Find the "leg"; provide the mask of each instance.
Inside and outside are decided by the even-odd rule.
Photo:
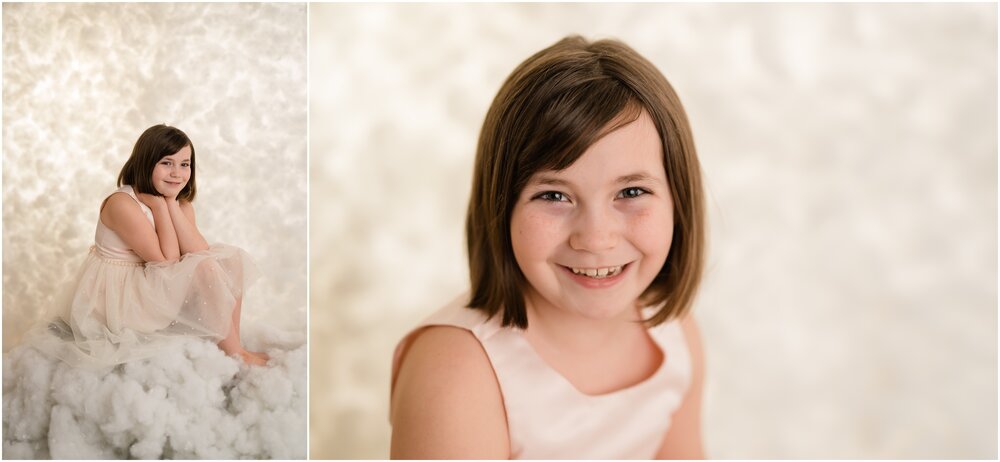
[[[240,339],[240,325],[242,298],[237,298],[233,313],[232,322],[229,335],[218,343],[219,348],[231,356],[239,356],[247,363],[253,365],[265,365],[270,356],[263,353],[259,353],[247,351],[242,345]]]
[[[237,340],[240,340],[240,327],[241,313],[242,299],[241,297],[237,299],[235,308],[233,312],[233,320],[232,320]],[[251,352],[244,349],[244,352],[257,357],[266,362],[271,358],[265,352]]]

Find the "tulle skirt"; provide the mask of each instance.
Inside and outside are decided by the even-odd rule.
[[[92,249],[78,273],[72,290],[65,293],[42,325],[30,332],[26,339],[40,350],[75,366],[94,368],[105,367],[151,356],[169,344],[173,336],[197,336],[219,341],[228,335],[232,326],[234,309],[246,290],[258,278],[258,271],[247,253],[237,247],[217,244],[204,251],[186,254],[179,261],[148,263],[104,259]]]

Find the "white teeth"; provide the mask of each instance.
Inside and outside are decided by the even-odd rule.
[[[614,276],[622,272],[623,266],[615,266],[613,267],[591,268],[570,268],[574,274],[587,276],[591,278],[600,279]]]

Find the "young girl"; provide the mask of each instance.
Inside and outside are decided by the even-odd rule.
[[[391,413],[393,458],[546,459],[703,458],[700,419],[703,362],[697,329],[689,312],[700,280],[705,234],[701,179],[690,128],[677,94],[653,65],[623,43],[611,40],[589,42],[574,36],[562,40],[524,61],[505,82],[488,111],[479,140],[466,228],[472,291],[434,313],[399,343],[393,363]]]
[[[71,364],[86,367],[104,367],[154,355],[168,337],[179,335],[209,337],[226,353],[254,365],[264,365],[268,359],[266,354],[246,351],[240,343],[240,315],[243,292],[257,277],[256,269],[249,256],[239,248],[220,244],[208,245],[196,226],[193,203],[196,191],[194,146],[185,133],[175,127],[156,125],[143,132],[118,177],[118,189],[102,202],[93,246],[77,276],[73,293],[56,306],[55,321],[48,324],[48,332],[33,335],[38,347]]]

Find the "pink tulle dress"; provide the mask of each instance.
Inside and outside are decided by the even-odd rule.
[[[94,243],[69,291],[63,294],[43,326],[29,333],[27,340],[43,351],[75,366],[95,368],[110,366],[154,355],[176,336],[197,336],[219,341],[229,333],[236,301],[256,279],[259,274],[248,254],[236,247],[214,243],[208,250],[184,254],[179,261],[146,263],[132,251],[122,238],[98,220]],[[154,223],[152,211],[138,200],[131,186],[125,185],[114,192],[128,194],[140,207],[153,227]]]
[[[414,334],[423,327],[439,325],[457,327],[470,331],[483,346],[498,380],[506,412],[511,454],[513,459],[649,459],[655,456],[670,425],[672,415],[681,404],[691,381],[691,359],[680,323],[671,321],[649,329],[649,334],[664,355],[663,362],[652,376],[637,384],[614,392],[591,396],[580,391],[542,359],[518,329],[501,327],[499,316],[488,319],[483,311],[465,308],[468,298],[466,294],[432,314],[401,340],[395,351],[392,368],[392,385]],[[654,312],[648,307],[643,314],[648,317]]]

